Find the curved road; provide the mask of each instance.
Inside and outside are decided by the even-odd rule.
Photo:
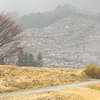
[[[80,86],[88,85],[94,83],[100,82],[100,80],[92,80],[94,81],[89,81],[76,83],[63,85],[55,86],[44,88],[36,89],[32,90],[34,89],[19,91],[21,92],[14,92],[10,93],[0,94],[0,97],[7,97],[19,95],[24,94],[38,93],[50,91],[52,91],[64,89],[77,87]]]

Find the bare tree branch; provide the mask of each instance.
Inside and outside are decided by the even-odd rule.
[[[20,34],[22,31],[21,27],[18,25],[6,15],[2,14],[0,14],[0,53],[3,54],[3,57],[8,57],[15,54],[17,52],[21,49],[20,42],[21,38],[21,34]]]

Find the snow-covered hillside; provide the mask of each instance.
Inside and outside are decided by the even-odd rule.
[[[75,16],[70,16],[55,23],[45,28],[39,29],[29,29],[24,31],[23,33],[24,39],[23,37],[23,42],[26,48],[24,49],[26,50],[33,53],[34,54],[40,52],[42,53],[44,60],[44,66],[57,67],[82,67],[86,64],[94,63],[99,64],[100,64],[99,59],[100,61],[100,23],[94,20],[86,18]]]

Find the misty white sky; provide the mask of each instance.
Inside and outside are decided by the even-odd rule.
[[[58,5],[62,5],[68,3],[66,4],[70,4],[75,7],[79,9],[84,9],[95,12],[100,12],[100,0],[0,0],[0,12],[9,12],[16,11],[21,15],[22,15],[26,13],[37,12],[41,11],[40,12],[46,11],[50,11],[55,9]]]

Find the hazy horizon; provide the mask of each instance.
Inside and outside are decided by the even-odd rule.
[[[69,4],[73,6],[78,9],[82,9],[87,10],[98,13],[99,11],[100,13],[100,8],[99,3],[100,5],[100,0],[91,0],[93,1],[89,0],[83,0],[85,1],[81,0],[73,0],[75,1],[71,0],[40,0],[42,1],[36,0],[29,0],[31,1],[27,0],[8,0],[10,1],[6,0],[0,0],[0,12],[11,12],[15,11],[19,13],[20,15],[27,14],[33,12],[39,12],[50,11],[54,10],[57,6],[67,4]]]

